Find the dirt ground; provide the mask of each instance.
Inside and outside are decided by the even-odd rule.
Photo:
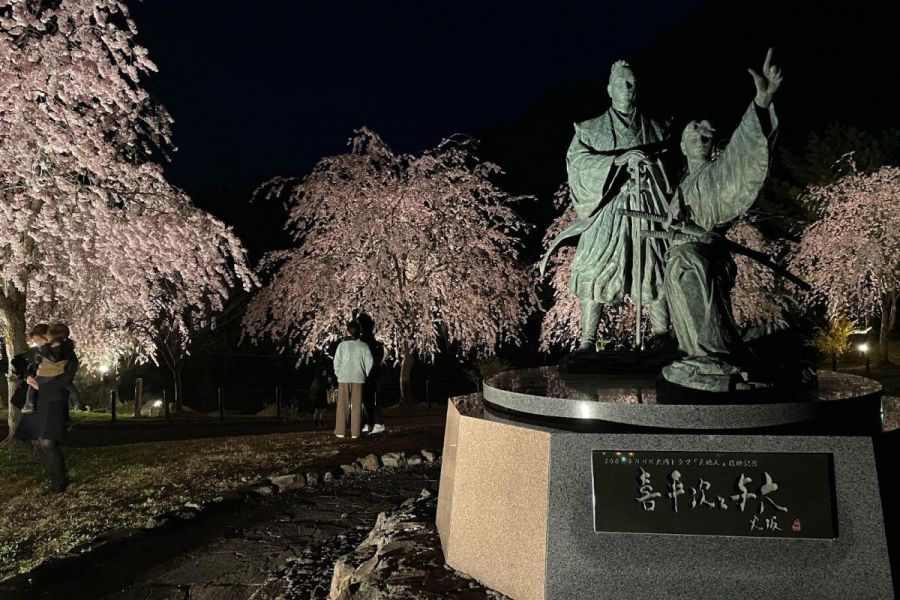
[[[417,452],[424,448],[441,448],[445,414],[443,408],[436,407],[430,413],[387,416],[385,433],[355,442],[337,439],[326,430],[205,438],[187,440],[65,448],[72,485],[63,495],[43,495],[44,479],[28,445],[20,444],[13,453],[0,452],[0,502],[4,508],[0,513],[0,580],[31,568],[48,556],[63,553],[105,532],[124,528],[141,527],[154,515],[178,508],[188,502],[204,502],[263,477],[317,468],[332,468],[370,453]]]

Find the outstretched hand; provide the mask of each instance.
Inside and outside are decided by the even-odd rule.
[[[771,105],[774,94],[783,81],[783,77],[780,68],[771,64],[773,49],[769,47],[764,63],[761,75],[752,68],[748,70],[754,80],[756,88],[756,95],[754,102],[762,108],[767,108]]]

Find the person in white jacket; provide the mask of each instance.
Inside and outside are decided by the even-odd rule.
[[[374,360],[368,345],[359,339],[360,329],[358,322],[351,321],[346,326],[349,337],[338,345],[334,359],[334,369],[338,383],[338,398],[337,402],[335,435],[340,438],[346,437],[348,411],[350,418],[350,431],[352,440],[361,436],[363,387],[373,366]]]

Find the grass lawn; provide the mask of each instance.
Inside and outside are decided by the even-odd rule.
[[[435,407],[428,416],[408,415],[401,425],[389,425],[388,433],[354,443],[338,440],[327,431],[213,438],[86,448],[63,448],[73,485],[62,495],[41,495],[46,483],[29,446],[19,443],[13,452],[0,452],[0,580],[31,568],[46,557],[64,552],[105,532],[121,528],[141,527],[153,516],[182,506],[187,502],[209,501],[226,490],[233,489],[257,478],[306,468],[313,461],[348,461],[371,452],[418,449],[440,445],[443,422],[442,410]]]
[[[110,413],[106,411],[73,411],[69,412],[72,424],[87,423],[103,423],[111,421]],[[188,409],[180,413],[172,413],[170,421],[204,421],[219,420],[219,415],[217,411],[206,413],[196,412]],[[117,415],[117,421],[150,423],[159,422],[165,422],[164,416],[154,417],[140,416],[135,418],[131,406],[118,410]],[[225,418],[230,421],[239,420],[252,421],[256,419],[276,417],[273,409],[271,417],[267,415],[252,415],[225,413]],[[0,408],[0,421],[5,422],[7,418],[7,412],[5,408]]]

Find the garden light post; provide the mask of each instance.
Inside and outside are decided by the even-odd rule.
[[[136,378],[135,382],[134,401],[134,405],[133,416],[137,418],[141,416],[141,410],[143,403],[143,378]]]
[[[110,369],[108,365],[102,364],[97,368],[100,375],[101,383],[101,398],[107,398],[111,421],[116,421],[116,409],[114,397],[108,385],[108,374]]]
[[[868,343],[864,342],[858,345],[858,349],[863,356],[865,361],[865,375],[868,376],[870,375],[870,359]]]

